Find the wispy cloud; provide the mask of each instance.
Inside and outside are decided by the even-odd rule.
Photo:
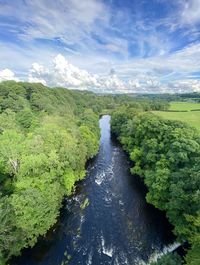
[[[182,7],[181,12],[181,20],[183,24],[189,24],[190,26],[195,24],[199,24],[200,22],[200,0],[194,0],[186,1],[188,0],[183,0],[181,3]]]
[[[80,49],[84,44],[82,40],[86,42],[92,39],[90,35],[94,32],[97,24],[102,27],[108,23],[109,17],[109,13],[106,6],[101,1],[93,0],[86,0],[82,2],[78,0],[69,0],[65,1],[63,0],[55,1],[51,0],[47,1],[46,0],[24,1],[21,0],[17,1],[13,1],[11,6],[10,1],[1,1],[0,15],[6,19],[11,17],[11,22],[6,26],[9,33],[15,31],[17,38],[18,38],[24,41],[28,41],[40,39],[53,40],[69,45],[77,45]],[[20,27],[16,27],[17,24]]]

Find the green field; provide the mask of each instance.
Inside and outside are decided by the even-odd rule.
[[[169,110],[182,111],[188,111],[196,109],[200,109],[200,103],[184,102],[172,102],[171,101]]]
[[[196,109],[200,109],[200,105],[199,103],[181,102],[172,102],[170,106],[170,110],[177,110],[177,112],[158,111],[154,111],[155,114],[158,115],[163,118],[173,120],[179,120],[183,122],[185,122],[191,126],[192,126],[200,130],[200,111],[190,111]],[[187,112],[181,112],[179,111],[184,111],[187,110]]]
[[[195,127],[200,130],[200,111],[188,112],[172,112],[158,111],[154,111],[155,114],[160,116],[166,119],[175,120],[179,120],[185,122],[194,127]]]

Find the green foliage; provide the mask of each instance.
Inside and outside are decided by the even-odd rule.
[[[37,125],[37,120],[35,116],[31,110],[30,108],[26,108],[22,110],[17,114],[17,121],[20,126],[21,127],[23,128],[21,129],[27,130],[31,129],[32,131]]]
[[[97,153],[98,149],[99,136],[98,115],[99,108],[95,106],[97,97],[92,93],[85,92],[71,91],[62,88],[52,89],[45,87],[40,84],[36,84],[9,82],[1,82],[0,87],[0,180],[1,185],[0,204],[0,261],[3,265],[12,255],[18,255],[23,248],[32,246],[36,243],[39,236],[43,236],[52,226],[57,220],[62,203],[63,196],[70,196],[74,189],[75,182],[81,179],[85,176],[85,165],[86,161]]]
[[[45,187],[46,189],[41,190],[38,188],[34,188],[30,187],[30,188],[23,189],[12,195],[11,199],[11,203],[13,207],[16,218],[16,224],[17,228],[23,230],[23,236],[22,247],[33,246],[37,241],[38,235],[44,235],[49,228],[55,223],[57,217],[61,202],[62,196],[59,191],[60,191],[60,186],[57,184],[49,184],[49,185]]]
[[[71,195],[71,192],[72,194],[74,188],[74,184],[77,179],[72,169],[68,169],[68,171],[67,169],[63,177],[64,181],[65,188],[66,192],[67,195]]]
[[[193,233],[190,241],[192,245],[187,254],[185,259],[187,264],[188,265],[196,265],[200,264],[200,254],[199,256],[200,250],[200,233],[198,232],[200,228],[200,211],[198,211],[197,216],[186,216],[186,217],[190,222],[190,226],[192,226],[196,227],[196,231],[194,232]],[[199,200],[200,194],[199,196],[199,191],[196,195],[196,199]]]
[[[17,226],[17,219],[15,215],[14,209],[11,204],[9,196],[5,196],[0,198],[0,251],[0,259],[3,264],[13,255],[17,255],[20,253],[20,249],[22,248],[24,240],[24,237],[23,230]]]
[[[189,265],[199,265],[200,263],[200,254],[199,256],[200,250],[200,240],[198,243],[194,243],[192,246],[192,247],[188,252],[186,256],[186,264]]]
[[[24,140],[25,139],[24,135],[14,130],[4,130],[2,134],[0,136],[0,165],[1,173],[5,174],[9,174],[10,176],[14,176],[17,172],[19,168],[19,162],[23,152],[26,152],[26,148]]]
[[[86,148],[87,148],[87,159],[91,158],[97,153],[99,145],[98,146],[98,142],[97,138],[98,139],[95,134],[95,133],[92,132],[87,126],[83,125],[81,127],[80,125],[80,130],[82,134]]]
[[[24,97],[25,95],[25,90],[20,84],[13,81],[10,81],[6,82],[2,82],[0,85],[0,110],[3,111],[7,109],[11,109],[16,112],[22,110],[26,105],[26,101]]]
[[[1,133],[6,129],[11,129],[15,128],[15,130],[20,131],[20,128],[16,120],[16,113],[9,109],[6,109],[0,116],[0,133]]]

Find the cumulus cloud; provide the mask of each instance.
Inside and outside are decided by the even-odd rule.
[[[65,57],[60,54],[58,54],[53,60],[50,67],[46,68],[38,63],[33,63],[31,68],[29,72],[29,82],[40,82],[52,86],[61,86],[74,89],[87,90],[91,90],[101,92],[116,92],[118,93],[127,92],[129,89],[125,82],[120,79],[115,73],[114,69],[111,69],[109,74],[102,76],[96,74],[92,74],[85,70],[79,68],[71,64],[67,61]]]
[[[140,88],[141,86],[141,85],[138,79],[134,79],[136,80],[130,80],[129,83],[130,88],[133,88],[135,90]]]
[[[47,85],[47,83],[44,79],[30,76],[29,77],[28,81],[32,83],[40,83],[44,85]]]
[[[179,80],[172,82],[171,81],[168,85],[168,90],[170,90],[174,92],[174,91],[178,93],[187,93],[188,91],[199,92],[200,92],[200,80],[197,80],[188,79],[184,80]]]
[[[72,89],[86,90],[90,90],[98,92],[119,93],[172,93],[176,92],[181,93],[191,91],[200,91],[200,81],[193,79],[186,79],[182,78],[182,80],[176,79],[172,80],[168,78],[170,74],[174,74],[173,69],[170,70],[169,66],[166,65],[163,69],[155,67],[156,62],[152,63],[152,67],[148,67],[148,72],[143,72],[139,71],[134,73],[134,77],[129,76],[127,80],[123,78],[124,71],[128,71],[123,69],[118,73],[114,68],[110,68],[109,74],[103,75],[92,74],[85,70],[79,68],[70,63],[63,55],[59,54],[52,60],[50,67],[46,68],[38,63],[33,63],[29,73],[29,82],[40,82],[45,85],[54,86],[61,86]],[[140,69],[140,63],[137,63],[137,69]],[[136,67],[133,65],[129,65],[129,68]],[[187,53],[191,54],[191,51],[187,49]]]
[[[4,70],[0,71],[0,81],[4,81],[9,80],[19,81],[19,77],[18,79],[13,72],[9,69],[5,68],[7,69],[2,69]]]
[[[65,57],[60,54],[59,54],[54,58],[53,63],[54,75],[54,79],[52,79],[52,82],[58,85],[63,86],[63,85],[71,87],[75,87],[85,89],[88,87],[95,87],[99,85],[96,76],[94,75],[89,74],[86,70],[79,69],[79,68],[69,63],[65,58]]]
[[[119,93],[125,93],[129,90],[127,85],[115,74],[110,74],[112,75],[109,75],[101,77],[98,78],[100,84],[101,90],[102,92]]]
[[[47,76],[48,71],[44,68],[45,67],[37,63],[33,63],[32,66],[32,67],[29,72],[28,79],[29,82],[36,83],[40,83],[44,85],[47,85],[47,83],[45,79],[43,78],[41,78]]]
[[[60,54],[59,54],[53,59],[51,67],[47,69],[43,66],[36,63],[33,64],[31,69],[29,72],[29,81],[32,82],[37,82],[41,79],[43,84],[47,84],[51,86],[62,86],[71,88],[82,89],[80,90],[95,88],[101,86],[98,82],[98,76],[89,74],[86,70],[79,69],[79,68],[71,64],[67,61],[65,57]]]

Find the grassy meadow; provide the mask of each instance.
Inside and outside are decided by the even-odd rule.
[[[169,110],[180,111],[188,111],[198,109],[200,110],[200,103],[184,102],[171,102]]]
[[[200,130],[200,110],[198,111],[192,111],[190,110],[200,109],[200,103],[181,102],[172,102],[170,105],[170,106],[169,110],[173,110],[173,112],[163,111],[154,111],[155,114],[158,115],[163,118],[173,120],[179,120],[185,122],[194,127]],[[180,112],[182,111],[187,111],[185,112]]]

